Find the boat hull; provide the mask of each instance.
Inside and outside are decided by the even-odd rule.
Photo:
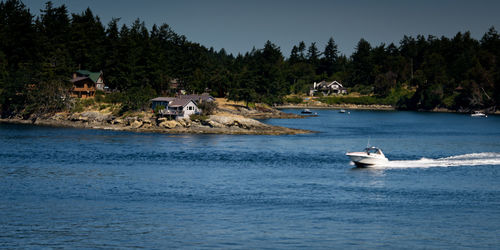
[[[346,154],[357,167],[368,167],[374,165],[378,165],[383,164],[388,162],[388,160],[385,156],[377,155],[369,155],[363,152],[356,152],[352,153],[348,153]]]

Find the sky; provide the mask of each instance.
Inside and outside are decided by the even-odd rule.
[[[189,41],[196,42],[208,48],[212,47],[217,51],[222,48],[235,55],[263,47],[268,40],[279,46],[284,56],[288,57],[293,46],[303,40],[308,47],[313,41],[322,52],[330,36],[334,39],[341,54],[349,56],[355,51],[356,45],[361,38],[366,39],[373,46],[394,43],[398,45],[403,36],[432,35],[438,37],[452,37],[459,32],[470,31],[473,38],[480,39],[492,25],[500,31],[500,0],[371,0],[341,0],[337,1],[315,0],[300,1],[294,0],[182,0],[168,1],[152,0],[53,0],[54,6],[65,4],[70,13],[81,13],[88,7],[98,16],[105,26],[114,17],[121,18],[120,23],[130,25],[138,18],[150,28],[154,24],[167,23],[176,33],[186,36]],[[39,15],[47,0],[23,0],[24,4],[29,8],[32,14]]]

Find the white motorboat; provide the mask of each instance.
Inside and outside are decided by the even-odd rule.
[[[471,117],[486,117],[488,116],[484,113],[480,111],[473,111],[475,112],[471,114]]]
[[[313,114],[311,113],[313,112],[308,109],[304,109],[300,112],[303,114]]]
[[[358,167],[367,167],[372,165],[383,164],[388,162],[388,160],[383,153],[381,149],[371,146],[373,147],[367,147],[364,152],[350,152],[346,153],[346,156],[350,157],[351,161]]]

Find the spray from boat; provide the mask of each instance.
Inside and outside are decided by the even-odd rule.
[[[416,160],[392,160],[375,164],[367,166],[374,169],[396,169],[419,168],[447,167],[475,166],[500,165],[500,153],[494,152],[483,152],[481,153],[475,153],[452,156],[433,159],[431,158],[423,158]]]

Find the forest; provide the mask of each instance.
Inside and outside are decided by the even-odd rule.
[[[185,36],[175,33],[168,24],[154,25],[149,28],[140,20],[127,24],[120,25],[120,18],[115,18],[105,25],[89,8],[80,13],[69,13],[65,5],[55,6],[49,1],[39,16],[34,16],[21,0],[8,0],[0,2],[0,110],[2,118],[22,113],[26,115],[53,112],[68,108],[71,104],[67,97],[71,85],[69,80],[73,71],[80,69],[102,71],[107,85],[117,93],[117,101],[128,101],[135,104],[127,106],[133,109],[144,108],[150,98],[170,94],[170,81],[177,78],[182,87],[191,93],[200,93],[208,90],[213,96],[241,101],[274,104],[283,103],[289,94],[306,94],[314,81],[337,80],[352,92],[357,92],[373,99],[387,102],[399,109],[418,110],[430,110],[438,108],[467,112],[477,109],[496,110],[500,105],[500,36],[493,26],[479,40],[472,38],[470,32],[459,32],[452,38],[428,36],[404,36],[398,44],[382,44],[374,46],[364,39],[359,40],[352,55],[347,56],[340,53],[333,37],[329,39],[324,48],[318,48],[317,43],[306,44],[301,42],[292,48],[290,55],[283,55],[279,47],[268,40],[261,48],[255,48],[245,54],[231,55],[223,49],[218,51],[190,41]]]

